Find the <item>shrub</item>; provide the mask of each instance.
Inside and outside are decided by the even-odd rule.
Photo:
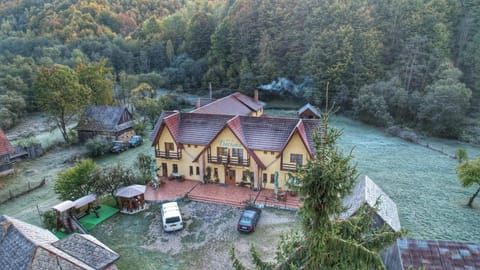
[[[42,223],[44,227],[45,228],[50,230],[56,228],[56,217],[53,211],[46,211],[41,214],[41,217]]]
[[[108,139],[101,137],[96,137],[91,139],[87,140],[86,144],[87,152],[88,156],[93,157],[97,157],[105,155],[109,150],[111,145],[111,143]]]

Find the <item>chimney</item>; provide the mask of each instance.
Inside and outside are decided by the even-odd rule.
[[[200,98],[197,98],[196,103],[196,109],[200,108],[201,106]]]
[[[255,102],[259,102],[259,93],[257,88],[255,88],[254,91],[254,100]]]

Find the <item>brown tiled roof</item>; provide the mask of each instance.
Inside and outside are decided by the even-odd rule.
[[[121,118],[126,110],[130,115],[130,113],[126,107],[118,106],[90,106],[85,108],[84,112],[81,117],[79,121],[77,126],[77,130],[82,131],[98,131],[115,132],[127,129],[134,125],[134,121],[129,121],[122,123],[120,123]]]
[[[154,146],[163,126],[173,126],[178,125],[178,133],[175,137],[177,144],[185,144],[208,145],[219,133],[224,128],[228,126],[242,143],[250,150],[274,151],[278,152],[282,150],[294,131],[298,130],[308,149],[313,156],[313,140],[311,134],[316,128],[320,126],[320,120],[309,120],[290,118],[285,118],[237,116],[191,113],[179,113],[176,115],[171,115],[166,117],[160,122],[152,135]],[[304,128],[296,128],[301,125]]]
[[[88,235],[71,235],[59,241],[57,237],[47,230],[4,215],[0,215],[0,269],[50,269],[54,270],[67,269],[103,269],[104,267],[113,263],[119,258],[118,254],[111,250],[92,236]]]
[[[235,115],[248,115],[253,112],[261,109],[266,104],[260,101],[255,101],[254,99],[239,92],[236,92],[230,95],[214,101],[206,105],[192,111],[192,113],[214,114]]]
[[[387,265],[387,269],[407,269],[411,266],[411,269],[419,269],[422,267],[425,269],[480,269],[480,244],[478,243],[459,242],[447,241],[426,240],[404,239],[398,239],[395,244],[396,246],[392,255],[398,258],[390,258],[390,262],[399,262],[400,265],[392,266]]]
[[[177,112],[173,111],[163,111],[160,116],[159,118],[158,118],[153,131],[150,136],[150,140],[153,142],[155,138],[154,139],[154,135],[158,133],[160,129],[162,122],[163,124],[163,119]]]
[[[120,258],[120,255],[114,252],[97,240],[91,236],[78,234],[73,234],[68,237],[51,244],[55,247],[59,249],[73,257],[81,261],[94,269],[102,269],[109,265],[113,263]]]
[[[4,133],[0,128],[0,156],[2,156],[14,153],[15,151],[14,147],[13,147]]]

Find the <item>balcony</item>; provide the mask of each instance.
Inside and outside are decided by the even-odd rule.
[[[242,166],[246,167],[250,166],[250,159],[249,157],[245,159],[237,157],[227,156],[216,156],[209,154],[208,157],[208,161],[209,163],[220,164],[230,165],[237,166]]]
[[[281,170],[286,171],[292,171],[296,170],[297,164],[295,163],[281,163]],[[302,166],[300,165],[299,165],[300,167]]]
[[[155,150],[156,157],[158,158],[171,159],[175,159],[180,160],[182,157],[181,151],[174,152],[170,151],[165,151]]]

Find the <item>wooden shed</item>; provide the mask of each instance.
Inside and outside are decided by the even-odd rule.
[[[2,130],[0,128],[0,176],[7,175],[13,173],[14,169],[11,160],[11,156],[15,151],[14,147],[12,145]]]
[[[124,106],[90,106],[85,109],[81,117],[76,128],[78,135],[79,142],[84,142],[89,139],[97,136],[101,136],[109,139],[110,140],[116,140],[127,141],[136,134],[133,128],[136,122],[133,117],[132,113]]]

